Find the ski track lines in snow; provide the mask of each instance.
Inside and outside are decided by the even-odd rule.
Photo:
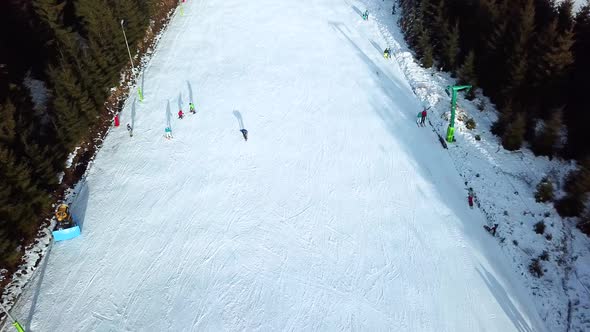
[[[184,331],[257,330],[540,331],[544,329],[529,301],[502,260],[493,256],[499,250],[481,230],[483,217],[478,210],[467,210],[461,180],[431,131],[415,126],[414,121],[419,105],[396,62],[384,60],[372,42],[385,45],[372,20],[363,22],[355,9],[365,10],[361,2],[324,1],[187,1],[182,17],[177,11],[145,72],[144,103],[137,102],[133,139],[122,129],[112,129],[87,176],[83,194],[74,201],[73,208],[83,220],[83,235],[75,240],[55,244],[41,285],[30,285],[15,310],[18,317],[32,317],[31,331]],[[249,133],[248,143],[243,141],[234,111],[239,112]],[[174,139],[163,139],[168,104]],[[130,122],[132,100],[123,110],[123,121]],[[187,117],[179,121],[176,116],[179,98]],[[186,112],[191,97],[197,107],[197,115]],[[38,300],[30,300],[39,291]]]

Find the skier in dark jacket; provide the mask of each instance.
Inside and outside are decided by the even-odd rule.
[[[127,129],[129,133],[130,137],[134,136],[133,135],[133,129],[130,124],[127,124]]]
[[[246,129],[242,129],[240,130],[243,135],[243,136],[246,142],[248,138],[248,131]]]

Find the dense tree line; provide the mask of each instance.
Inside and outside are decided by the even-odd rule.
[[[590,158],[590,114],[587,100],[590,72],[590,0],[574,14],[572,0],[565,0],[557,3],[553,0],[398,0],[402,11],[399,22],[408,43],[415,51],[425,67],[437,66],[455,74],[461,83],[467,83],[482,88],[485,94],[496,104],[499,111],[499,119],[491,130],[501,138],[502,144],[508,150],[518,150],[526,141],[535,154],[576,159],[580,161],[580,170],[570,175],[566,184],[567,196],[556,204],[559,212],[566,216],[578,216],[582,214],[590,187],[587,174],[590,170],[590,163],[584,160]],[[590,218],[586,217],[586,225],[590,224]]]
[[[36,235],[43,217],[51,212],[52,195],[58,185],[57,174],[64,170],[66,157],[76,145],[88,140],[101,115],[105,114],[105,104],[110,88],[117,85],[123,69],[129,60],[120,23],[124,19],[127,36],[131,49],[145,36],[152,14],[160,8],[162,1],[152,0],[2,0],[0,4],[0,67],[0,267],[14,268],[19,262],[23,246]],[[43,83],[31,89],[24,77]],[[41,104],[30,97],[35,94],[45,95]]]

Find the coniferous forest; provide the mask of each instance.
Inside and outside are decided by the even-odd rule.
[[[118,85],[124,71],[129,72],[130,63],[121,26],[122,20],[132,54],[136,55],[149,31],[161,24],[169,10],[176,5],[177,1],[139,0],[2,0],[0,4],[0,113],[0,268],[12,269],[19,264],[24,246],[33,240],[44,220],[53,213],[52,204],[57,200],[56,193],[61,183],[57,175],[64,171],[66,159],[76,146],[91,141],[99,125],[110,119],[105,104],[112,88]]]
[[[0,156],[0,267],[13,268],[19,264],[24,246],[32,241],[44,219],[51,215],[60,181],[57,175],[64,171],[66,159],[75,147],[91,140],[97,128],[108,116],[105,103],[130,62],[120,26],[123,19],[131,51],[136,54],[153,23],[178,2],[173,0],[1,0],[0,5]],[[516,150],[527,144],[537,155],[579,160],[581,168],[569,176],[565,184],[566,196],[556,201],[556,207],[563,216],[581,216],[580,228],[590,233],[590,213],[584,208],[590,188],[590,111],[586,98],[590,73],[590,2],[574,13],[572,0],[556,3],[552,0],[398,0],[402,15],[399,23],[409,44],[425,67],[434,66],[453,73],[460,81],[480,88],[496,104],[500,117],[492,129],[507,150]]]
[[[499,118],[491,129],[494,134],[500,137],[503,147],[508,150],[516,150],[527,145],[536,155],[578,160],[580,169],[568,175],[564,188],[567,195],[554,203],[561,216],[581,216],[578,226],[588,234],[590,230],[590,212],[585,208],[590,190],[590,108],[588,101],[590,70],[590,0],[579,10],[574,12],[574,0],[555,1],[551,0],[398,0],[402,13],[398,22],[410,47],[415,51],[423,66],[428,68],[433,66],[452,73],[461,83],[470,84],[481,89],[497,106]]]

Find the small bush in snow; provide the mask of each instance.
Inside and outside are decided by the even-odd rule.
[[[538,258],[533,258],[529,267],[529,272],[534,276],[538,278],[542,277],[544,274],[541,264]]]
[[[548,233],[545,235],[545,238],[549,241],[553,240],[552,239],[552,234]]]
[[[536,202],[545,202],[552,201],[554,198],[554,190],[553,185],[549,179],[547,178],[543,178],[536,188],[537,190],[535,193],[535,198]]]
[[[539,221],[534,225],[534,229],[537,234],[544,234],[544,233],[546,226],[543,221]]]
[[[519,244],[517,240],[513,240],[513,244],[516,246],[518,246],[518,244]]]
[[[480,112],[485,110],[485,103],[484,101],[480,99],[477,103],[477,107]]]
[[[480,141],[481,139],[480,135],[475,135],[475,139],[476,141]]]
[[[539,257],[539,259],[540,259],[544,261],[548,261],[549,259],[549,254],[545,249]]]
[[[476,128],[476,123],[474,119],[473,118],[469,118],[466,122],[466,128],[470,130],[472,130]]]

